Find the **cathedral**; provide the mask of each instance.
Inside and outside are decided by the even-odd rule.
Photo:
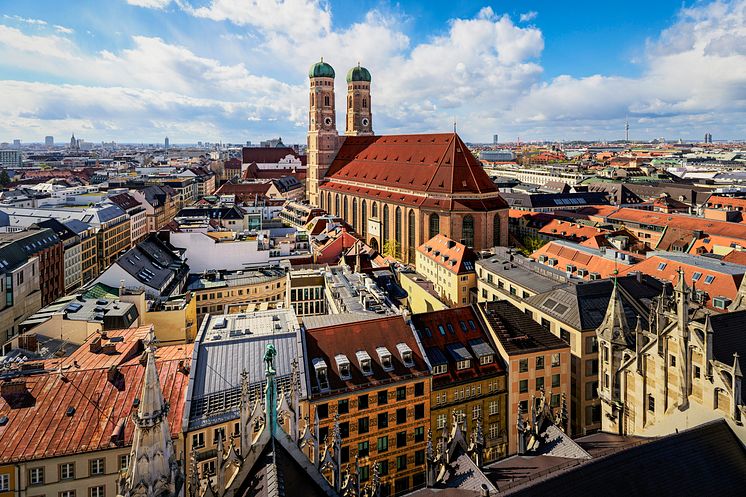
[[[340,136],[336,128],[334,69],[322,59],[310,67],[307,194],[311,204],[345,220],[361,238],[374,249],[413,264],[417,247],[439,233],[478,250],[506,244],[508,235],[508,206],[479,162],[456,133],[409,135],[375,135],[372,126],[371,73],[359,64],[347,73],[347,110],[345,135]]]

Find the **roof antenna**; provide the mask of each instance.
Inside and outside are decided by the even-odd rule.
[[[456,120],[454,120],[453,125],[453,130],[454,134],[456,133],[457,125]]]

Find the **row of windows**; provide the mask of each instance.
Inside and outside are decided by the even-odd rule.
[[[529,358],[524,358],[519,360],[519,372],[521,373],[528,372],[529,368]],[[545,369],[545,356],[537,356],[535,359],[535,370],[541,370]],[[561,362],[559,353],[553,353],[550,357],[550,364],[552,368],[560,366]]]
[[[357,410],[361,411],[369,408],[370,404],[370,394],[362,394],[357,397]],[[337,413],[340,415],[348,414],[350,412],[349,399],[342,399],[337,402]],[[316,406],[316,412],[319,419],[325,419],[329,417],[329,403],[324,403]],[[376,393],[377,403],[379,406],[388,404],[389,398],[389,390],[382,390]],[[394,394],[397,402],[399,402],[407,400],[407,389],[404,385],[395,389]],[[414,397],[420,397],[424,395],[424,382],[419,382],[414,385]]]
[[[73,480],[76,476],[76,467],[73,461],[68,463],[63,463],[58,466],[58,476],[59,480]],[[29,469],[28,476],[28,481],[30,485],[41,485],[45,483],[45,469],[41,467]],[[89,460],[89,476],[105,475],[105,460],[101,458]],[[120,456],[120,465],[124,463],[124,468],[128,466],[129,456]],[[126,459],[121,459],[121,457],[126,457]]]
[[[527,393],[529,389],[529,379],[519,380],[519,393]],[[535,380],[535,391],[539,391],[544,389],[545,385],[545,377],[536,377]],[[551,384],[552,388],[556,388],[560,386],[560,374],[553,374],[551,377]]]

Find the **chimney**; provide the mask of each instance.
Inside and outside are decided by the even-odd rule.
[[[486,484],[482,483],[480,487],[480,497],[488,497],[490,496],[490,492],[489,488]]]
[[[18,347],[34,353],[38,351],[38,342],[36,334],[30,334],[28,335],[24,335],[20,336],[18,340]]]
[[[4,398],[16,396],[21,396],[27,394],[27,388],[26,383],[24,379],[17,379],[19,380],[3,381],[0,385],[0,395]]]
[[[100,353],[102,349],[101,341],[101,337],[97,335],[91,342],[89,348],[90,352],[95,353]]]
[[[100,350],[101,353],[109,355],[113,355],[116,354],[116,344],[110,342],[103,345]]]

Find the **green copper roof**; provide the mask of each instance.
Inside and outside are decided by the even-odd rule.
[[[309,74],[309,78],[322,77],[335,78],[335,72],[331,65],[324,62],[322,57],[321,61],[314,64],[310,67]]]
[[[346,79],[348,83],[355,81],[361,81],[370,82],[371,78],[370,72],[366,68],[362,67],[358,64],[357,66],[350,69],[347,74]]]

